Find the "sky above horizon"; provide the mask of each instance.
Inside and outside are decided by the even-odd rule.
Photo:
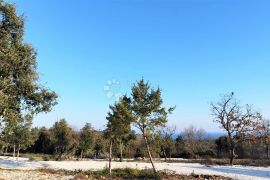
[[[41,1],[33,0],[8,0],[17,5],[19,13],[26,15],[25,34],[25,41],[31,43],[38,53],[38,66],[42,83],[59,94],[58,104],[51,113],[38,115],[34,120],[34,126],[52,126],[55,121],[64,118],[75,128],[80,129],[86,122],[90,122],[96,129],[104,129],[109,104],[113,104],[117,96],[121,94],[129,94],[132,84],[143,77],[145,80],[149,80],[153,86],[161,88],[164,101],[167,107],[175,105],[177,107],[173,115],[169,116],[169,125],[176,125],[181,130],[192,125],[213,132],[221,131],[211,118],[210,102],[218,100],[222,94],[226,94],[233,91],[242,104],[251,104],[266,117],[270,118],[270,86],[268,78],[270,77],[270,22],[270,1],[264,0],[255,1],[247,0],[125,0],[80,0],[76,1],[52,0]]]

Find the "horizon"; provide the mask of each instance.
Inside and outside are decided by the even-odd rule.
[[[34,120],[34,126],[42,126],[51,127],[55,121],[65,118],[71,126],[79,129],[87,122],[91,123],[96,129],[103,129],[106,123],[106,116],[110,106],[119,95],[129,94],[131,85],[142,78],[149,81],[154,87],[161,87],[165,107],[176,106],[176,110],[169,117],[169,126],[176,125],[179,131],[192,125],[198,128],[203,128],[208,132],[217,133],[222,132],[211,116],[210,103],[218,101],[221,95],[233,92],[243,105],[252,104],[265,118],[270,118],[269,85],[266,78],[270,76],[269,68],[270,64],[269,57],[270,25],[266,23],[270,16],[270,13],[265,3],[270,5],[268,1],[253,2],[247,1],[219,1],[207,0],[203,2],[193,0],[169,1],[144,1],[134,0],[127,2],[120,0],[107,2],[103,1],[90,1],[82,0],[78,3],[63,1],[53,1],[39,2],[32,0],[26,1],[12,0],[8,1],[16,4],[18,12],[26,15],[25,34],[25,41],[32,44],[37,51],[38,69],[41,74],[40,81],[59,95],[58,104],[51,113],[38,115]]]

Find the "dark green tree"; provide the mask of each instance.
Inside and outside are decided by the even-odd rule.
[[[54,152],[52,139],[52,135],[50,130],[45,127],[42,127],[39,131],[38,137],[36,142],[35,143],[31,148],[31,151],[35,153],[37,153],[52,154]]]
[[[103,132],[101,132],[98,131],[94,133],[95,138],[94,149],[93,148],[94,153],[94,157],[95,159],[98,158],[102,158],[104,154],[106,151],[106,147],[108,143],[106,137],[106,135],[105,137]]]
[[[81,156],[80,154],[81,159],[83,158],[84,154],[93,149],[94,147],[95,136],[94,132],[95,133],[93,128],[92,127],[90,123],[86,123],[84,127],[81,129],[80,133],[79,137],[80,135],[79,142],[79,148],[81,152]]]
[[[117,102],[114,106],[110,106],[110,113],[109,111],[106,119],[108,120],[107,124],[106,135],[110,140],[109,157],[109,167],[110,173],[111,175],[111,170],[112,152],[113,144],[118,142],[120,146],[121,157],[122,155],[124,141],[128,140],[128,137],[131,133],[131,126],[132,116],[131,112],[130,107],[131,100],[125,96],[121,98],[120,98],[119,102]]]
[[[177,157],[181,157],[181,154],[182,156],[185,150],[185,142],[182,136],[180,135],[178,135],[175,141],[176,155]]]
[[[215,140],[216,148],[217,148],[218,156],[221,158],[225,156],[223,155],[227,155],[229,152],[229,144],[228,137],[226,136],[223,136],[219,137],[219,138]]]
[[[25,117],[23,120],[18,123],[13,132],[14,132],[15,140],[15,145],[17,152],[17,157],[21,156],[20,155],[20,150],[26,150],[26,149],[34,144],[38,137],[38,129],[36,128],[32,128],[32,118],[30,117]]]
[[[73,133],[74,135],[72,128],[71,129],[65,119],[61,119],[60,121],[55,122],[55,123],[51,129],[52,137],[54,148],[54,153],[58,156],[57,159],[61,160],[63,155],[68,153],[73,147],[74,142],[73,139]]]
[[[149,145],[148,140],[148,135],[152,132],[157,128],[160,127],[165,126],[167,122],[167,118],[168,114],[172,112],[175,108],[170,108],[167,110],[166,108],[162,107],[163,101],[161,97],[161,92],[160,88],[155,89],[151,88],[150,84],[142,79],[136,84],[132,87],[132,98],[131,107],[135,125],[141,132],[143,136],[148,153],[154,172],[156,172]]]

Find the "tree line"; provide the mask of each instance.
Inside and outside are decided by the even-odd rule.
[[[44,127],[40,128],[32,128],[30,132],[32,132],[30,137],[26,138],[30,143],[20,145],[27,148],[22,148],[22,153],[30,153],[43,154],[46,161],[46,155],[50,155],[54,159],[58,160],[71,159],[76,159],[80,160],[85,158],[98,159],[108,159],[110,150],[110,141],[106,130],[101,131],[95,129],[88,123],[79,131],[75,130],[69,125],[65,119],[61,119],[55,123],[52,127],[48,128]],[[230,143],[228,136],[224,135],[215,139],[204,130],[191,126],[178,133],[175,127],[163,127],[159,128],[148,136],[148,142],[153,158],[164,158],[165,161],[169,161],[175,158],[200,159],[207,158],[225,158],[230,157]],[[133,131],[128,131],[128,133],[121,137],[116,136],[111,151],[112,158],[121,162],[124,159],[148,159],[149,155],[142,135]],[[235,148],[234,153],[240,159],[269,159],[269,153],[268,142],[264,133],[260,130],[256,138],[249,138],[240,140],[240,138],[236,136],[234,137],[237,142],[234,147]],[[13,153],[13,146],[5,146],[6,143],[1,143],[1,147],[2,153]],[[23,137],[27,137],[22,133],[16,138],[22,142],[23,142]],[[269,121],[267,121],[268,127],[265,132],[268,132],[267,138],[269,138]]]

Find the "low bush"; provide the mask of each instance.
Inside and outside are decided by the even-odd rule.
[[[231,180],[231,178],[216,176],[210,176],[193,174],[189,175],[180,175],[173,173],[175,172],[167,171],[160,171],[156,174],[150,169],[141,170],[137,169],[125,168],[127,169],[113,169],[112,172],[112,176],[109,176],[109,169],[105,169],[97,171],[89,171],[83,172],[82,170],[72,171],[57,170],[45,169],[40,169],[39,171],[44,173],[53,174],[66,175],[70,175],[74,176],[74,180],[98,179],[109,179],[113,180],[113,179],[117,180],[132,179],[151,179],[155,180],[162,179],[166,179],[164,180],[171,179],[192,180],[206,180],[204,179],[213,180]]]
[[[131,179],[160,179],[160,175],[159,174],[155,174],[152,170],[148,169],[144,170],[140,170],[136,169],[127,168],[125,169],[113,169],[112,172],[111,178]],[[101,179],[104,177],[108,177],[109,171],[109,169],[103,169],[105,170],[97,171],[87,171],[86,174],[89,178],[97,179]]]

